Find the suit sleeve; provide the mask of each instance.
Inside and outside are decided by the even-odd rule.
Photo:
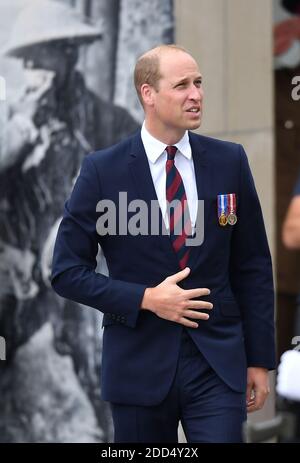
[[[97,216],[96,211],[96,205],[101,198],[100,186],[95,167],[88,154],[83,162],[80,174],[76,182],[70,198],[65,204],[64,215],[58,231],[54,250],[51,281],[53,289],[61,296],[110,314],[128,326],[135,327],[139,313],[142,299],[147,286],[113,279],[95,272],[97,263],[96,258],[98,251],[98,237],[96,229]]]
[[[260,204],[244,148],[240,147],[240,182],[238,204],[237,209],[238,221],[234,228],[232,239],[232,247],[230,267],[230,276],[232,288],[241,309],[248,366],[261,367],[272,369],[276,367],[275,355],[274,326],[274,294],[271,258]]]

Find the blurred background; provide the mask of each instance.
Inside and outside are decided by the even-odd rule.
[[[298,295],[300,287],[300,255],[296,245],[290,245],[283,237],[283,228],[291,202],[297,193],[295,186],[300,173],[300,103],[297,98],[297,77],[300,72],[300,1],[278,0],[98,0],[0,0],[0,335],[5,341],[5,355],[0,356],[0,442],[112,442],[113,432],[109,408],[100,398],[102,313],[61,298],[52,291],[49,282],[53,244],[65,201],[71,190],[85,154],[117,142],[137,129],[144,119],[133,87],[132,74],[136,58],[146,50],[158,44],[176,42],[186,47],[199,63],[204,79],[205,100],[204,117],[201,133],[242,143],[247,152],[261,201],[274,263],[274,276],[276,280],[278,359],[284,351],[295,347],[295,336],[300,336],[300,317],[298,307]],[[274,388],[265,409],[248,418],[257,422],[274,416]],[[99,250],[98,271],[107,272],[105,261]]]

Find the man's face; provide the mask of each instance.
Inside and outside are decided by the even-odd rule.
[[[59,81],[63,82],[66,76],[75,65],[78,57],[78,50],[76,46],[69,45],[67,42],[53,42],[53,43],[37,45],[31,48],[30,56],[26,57],[25,62],[25,67],[35,69],[42,69],[55,72]]]
[[[179,135],[183,134],[186,129],[192,130],[197,128],[201,125],[203,95],[202,82],[202,78],[196,62],[189,54],[176,50],[172,50],[163,54],[160,59],[160,70],[161,78],[159,82],[158,91],[152,91],[154,115],[158,126],[162,130],[173,131]]]

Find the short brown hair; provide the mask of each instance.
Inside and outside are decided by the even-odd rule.
[[[173,50],[182,51],[189,54],[184,48],[175,44],[163,44],[152,49],[143,54],[137,61],[134,71],[134,82],[138,97],[143,106],[143,101],[141,93],[141,86],[146,83],[153,87],[157,92],[159,87],[159,81],[161,77],[160,70],[160,57],[162,53],[169,50]]]

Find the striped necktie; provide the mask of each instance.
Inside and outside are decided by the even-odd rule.
[[[182,178],[175,165],[175,156],[178,149],[174,146],[167,146],[166,149],[167,153],[166,172],[166,198],[168,206],[168,211],[170,231],[170,237],[174,249],[178,257],[180,268],[183,269],[186,267],[189,257],[190,250],[185,243],[187,237],[191,235],[192,229],[185,190]]]

